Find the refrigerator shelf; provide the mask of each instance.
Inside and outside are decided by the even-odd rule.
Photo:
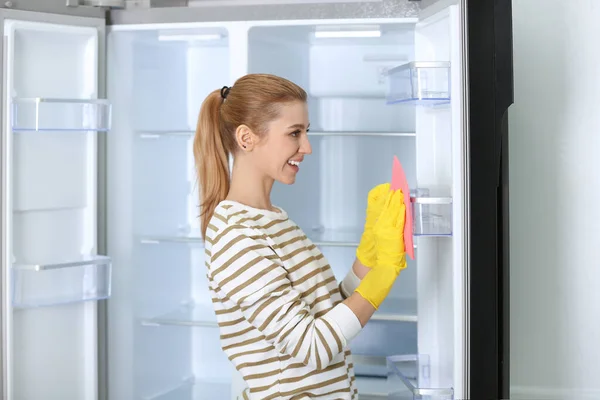
[[[62,262],[36,263],[15,263],[12,267],[12,300],[14,308],[28,308],[48,306],[86,301],[108,299],[111,293],[111,259],[105,256],[93,255]]]
[[[173,326],[196,327],[209,327],[214,328],[218,326],[215,314],[211,304],[187,304],[176,310],[162,315],[151,318],[141,320],[141,324],[145,326]]]
[[[389,399],[394,400],[454,400],[454,392],[452,388],[430,388],[430,371],[429,356],[420,354],[418,355],[400,355],[387,357],[388,375],[387,381],[389,393]]]
[[[381,305],[379,309],[375,312],[370,321],[391,322],[417,322],[417,308],[416,299],[403,299],[388,297]]]
[[[105,132],[111,129],[111,106],[108,100],[102,99],[69,99],[47,98],[12,98],[12,130],[16,132],[35,131],[88,131]]]
[[[322,131],[312,130],[308,132],[308,136],[354,136],[377,137],[383,136],[386,137],[416,137],[416,132],[384,131],[352,131],[348,130],[340,131]],[[141,139],[158,139],[164,137],[192,137],[195,133],[195,131],[189,130],[176,130],[170,131],[141,131],[137,132],[137,136]]]
[[[189,130],[175,130],[171,131],[167,130],[165,131],[138,131],[137,136],[141,139],[157,139],[166,137],[181,138],[190,138],[195,135],[195,131]]]
[[[363,376],[357,375],[355,383],[358,390],[359,396],[359,400],[375,400],[386,399],[388,398],[387,387],[385,378]]]
[[[214,328],[218,327],[216,318],[212,304],[191,303],[185,305],[178,309],[155,317],[142,319],[140,323],[145,326],[172,326],[195,327],[210,327]],[[388,322],[408,322],[412,323],[417,322],[416,303],[414,299],[397,299],[389,297],[384,302],[371,319],[371,321]]]
[[[419,61],[417,62],[412,62],[390,69],[387,74],[388,78],[387,104],[408,103],[422,105],[437,105],[448,104],[450,101],[450,62]]]
[[[412,208],[414,236],[452,236],[452,197],[411,197],[411,204]]]
[[[182,378],[180,382],[170,387],[160,389],[156,389],[146,390],[152,394],[143,395],[139,398],[142,400],[164,400],[173,398],[177,397],[182,398],[190,398],[189,394],[195,382],[195,376],[188,376],[183,378]]]
[[[310,130],[308,134],[310,136],[353,136],[376,137],[384,136],[387,137],[416,137],[416,132],[403,132],[369,131],[314,131]]]
[[[204,241],[201,236],[193,234],[189,235],[145,235],[140,237],[139,240],[141,244],[151,244],[174,243],[181,243],[204,247]]]
[[[316,228],[308,232],[305,232],[308,237],[316,246],[339,247],[358,247],[362,234],[362,230],[346,229],[338,229],[340,230]]]
[[[181,382],[172,387],[160,390],[149,395],[142,396],[140,400],[178,400],[183,399],[206,400],[229,399],[231,396],[231,384],[223,382],[207,382],[198,379],[192,376],[182,378]]]

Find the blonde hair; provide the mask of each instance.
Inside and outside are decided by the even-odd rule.
[[[277,76],[265,74],[248,74],[238,79],[231,88],[218,89],[210,93],[201,105],[193,146],[195,163],[200,186],[199,194],[201,211],[200,215],[202,236],[205,237],[207,227],[217,205],[226,198],[230,187],[229,156],[236,152],[235,130],[241,125],[245,125],[258,135],[266,133],[268,123],[278,118],[281,104],[296,101],[307,102],[307,94],[301,87],[286,79]]]

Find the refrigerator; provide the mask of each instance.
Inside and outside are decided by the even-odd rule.
[[[414,225],[414,254],[382,306],[351,345],[360,399],[424,399],[431,400],[508,398],[508,136],[506,112],[513,100],[511,0],[449,0],[297,1],[211,0],[183,1],[22,1],[1,4],[2,49],[1,232],[1,394],[6,400],[218,400],[231,398],[232,365],[220,349],[219,334],[208,291],[203,244],[199,231],[199,199],[191,146],[200,105],[206,95],[248,73],[271,73],[288,78],[305,88],[309,96],[312,154],[305,159],[294,186],[274,185],[272,198],[322,251],[340,281],[351,267],[362,231],[368,190],[390,180],[394,155],[402,162],[410,187],[410,210]]]

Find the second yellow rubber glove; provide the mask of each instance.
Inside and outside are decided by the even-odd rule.
[[[404,198],[401,190],[395,190],[386,196],[382,211],[373,228],[373,233],[375,241],[376,259],[375,265],[361,281],[356,291],[377,309],[386,298],[401,270],[406,268],[406,262],[403,235],[405,220],[405,211]]]
[[[375,239],[373,231],[376,222],[382,211],[387,197],[390,192],[390,183],[385,183],[377,186],[370,190],[367,201],[366,217],[363,234],[362,234],[360,243],[356,251],[356,256],[361,263],[368,268],[372,268],[376,262]]]

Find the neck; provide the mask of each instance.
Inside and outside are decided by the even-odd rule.
[[[259,209],[273,210],[270,198],[271,190],[274,182],[272,178],[265,177],[249,165],[244,165],[244,162],[234,162],[229,193],[228,192],[227,200],[235,201],[246,205],[252,207]]]

